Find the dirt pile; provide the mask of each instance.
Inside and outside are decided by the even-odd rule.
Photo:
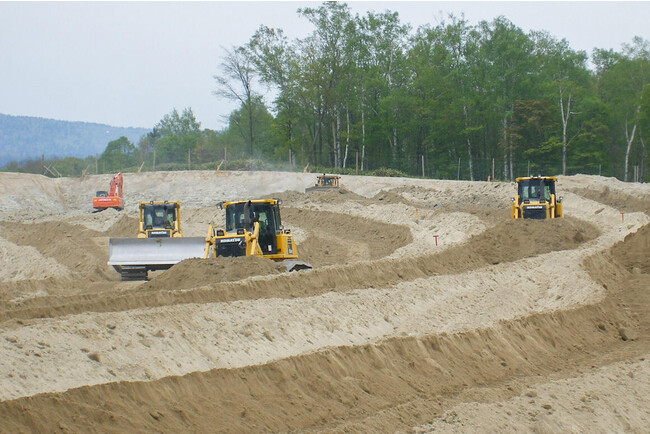
[[[239,281],[252,276],[270,275],[285,272],[285,266],[269,259],[252,256],[253,257],[222,257],[207,259],[188,259],[180,262],[164,272],[155,276],[152,280],[142,285],[145,290],[173,290],[181,288],[193,288],[221,282]]]
[[[139,221],[137,218],[126,216],[128,215],[122,215],[106,232],[106,236],[110,237],[114,237],[135,238],[137,234]]]
[[[67,267],[73,274],[92,281],[112,278],[111,268],[107,265],[108,253],[106,248],[107,241],[103,233],[88,228],[83,226],[70,224],[62,221],[54,221],[28,224],[14,223],[3,223],[1,227],[3,237],[8,240],[18,245],[35,247],[43,256],[54,259],[59,263]]]
[[[572,188],[569,191],[591,200],[595,201],[619,210],[623,212],[644,212],[650,215],[650,195],[646,195],[641,197],[634,196],[611,190],[609,187],[605,186],[600,189]]]
[[[410,243],[412,239],[410,230],[405,226],[388,224],[375,220],[325,211],[315,211],[304,209],[287,207],[282,209],[282,215],[285,226],[290,227],[294,223],[307,230],[310,234],[305,241],[298,244],[301,259],[317,266],[340,264],[362,260],[382,258],[389,255],[397,249]]]
[[[600,232],[594,225],[569,217],[539,221],[527,220],[507,220],[503,221],[487,231],[472,237],[467,243],[469,248],[454,248],[462,257],[466,251],[473,251],[489,264],[496,264],[502,262],[511,262],[521,258],[534,256],[554,251],[574,249],[581,244],[596,238]]]
[[[650,225],[646,225],[633,233],[626,236],[623,242],[616,243],[611,250],[613,256],[630,271],[635,271],[650,275]]]
[[[303,204],[312,202],[327,203],[329,202],[340,203],[348,201],[364,201],[366,198],[343,187],[338,189],[324,190],[318,190],[307,193],[292,191],[275,192],[268,195],[268,197],[281,199],[286,204]]]

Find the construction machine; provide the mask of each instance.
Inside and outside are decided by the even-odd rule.
[[[123,192],[123,177],[121,172],[114,175],[110,183],[109,191],[97,191],[92,203],[93,203],[94,212],[102,211],[109,208],[113,208],[117,210],[121,210],[124,208],[124,204],[122,196]]]
[[[180,215],[180,202],[176,201],[152,201],[148,202],[139,202],[139,225],[137,238],[171,238],[183,236],[181,228]]]
[[[557,178],[552,176],[543,176],[540,175],[531,177],[521,177],[516,179],[517,187],[517,195],[512,199],[511,214],[511,219],[540,219],[557,218],[562,217],[562,196],[557,197],[556,192],[556,186]]]
[[[339,189],[340,185],[340,176],[322,174],[324,175],[318,175],[316,184],[313,186],[305,189],[305,194],[313,191],[330,191]]]
[[[185,259],[196,257],[203,258],[205,249],[205,237],[183,237],[181,228],[180,209],[180,201],[150,201],[139,203],[139,221],[137,238],[109,238],[109,259],[108,264],[113,266],[121,276],[122,280],[146,280],[150,271],[165,270]]]
[[[281,201],[276,199],[262,199],[260,200],[252,200],[220,203],[218,207],[225,210],[225,229],[217,229],[210,225],[206,239],[205,258],[213,258],[219,256],[227,257],[246,256],[254,255],[268,258],[283,263],[288,271],[295,271],[313,268],[310,264],[302,261],[298,261],[298,250],[290,230],[282,226],[280,212]]]
[[[298,252],[290,230],[282,227],[279,208],[281,201],[273,199],[219,203],[219,208],[225,210],[226,229],[216,229],[210,224],[207,237],[185,237],[171,233],[168,228],[156,229],[153,222],[146,238],[139,233],[139,238],[109,238],[109,263],[121,276],[122,280],[147,280],[149,271],[166,270],[185,259],[196,258],[213,258],[219,256],[245,256],[256,255],[282,262],[288,271],[293,271],[313,268],[310,264],[298,260]],[[141,202],[140,229],[147,231],[148,204],[156,211],[157,202]],[[176,202],[161,202],[162,206],[168,205],[165,211],[175,210],[178,226],[178,232],[180,235],[180,222],[179,205],[174,208],[168,206],[179,204]],[[155,235],[155,231],[168,231],[169,235]]]

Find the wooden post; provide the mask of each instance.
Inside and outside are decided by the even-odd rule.
[[[358,151],[355,151],[355,174],[358,175]]]
[[[424,155],[421,156],[421,162],[422,176],[424,179],[425,175],[425,171],[424,160]]]
[[[495,177],[495,161],[493,157],[492,160],[492,173],[491,180],[494,181]]]
[[[460,156],[458,160],[457,175],[457,180],[459,180],[460,174],[460,166],[461,160]]]
[[[191,165],[191,161],[190,150],[188,147],[188,159],[187,157],[188,165],[188,170],[190,170]]]

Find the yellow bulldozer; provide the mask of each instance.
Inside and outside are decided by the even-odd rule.
[[[288,271],[294,271],[312,268],[311,264],[298,260],[298,250],[290,230],[282,225],[280,213],[281,200],[271,199],[263,199],[259,200],[254,200],[219,203],[219,208],[225,210],[225,229],[218,229],[210,226],[207,234],[204,258],[248,256],[254,255],[268,258],[283,263]]]
[[[184,259],[203,256],[205,242],[203,237],[183,237],[180,214],[180,201],[151,201],[139,203],[139,217],[138,230],[136,238],[109,238],[109,263],[121,276],[122,280],[146,280],[150,271],[165,270]]]
[[[283,263],[288,271],[293,271],[312,268],[310,264],[298,260],[298,252],[290,230],[283,227],[281,223],[279,206],[281,201],[272,199],[220,203],[219,208],[225,210],[226,229],[215,229],[210,224],[207,237],[183,237],[180,228],[180,204],[176,202],[143,202],[140,211],[140,230],[137,238],[109,238],[109,263],[121,276],[122,280],[147,280],[149,271],[166,270],[185,259],[194,258],[213,258],[219,256],[248,256],[255,255],[268,258]],[[164,220],[155,220],[156,216]]]
[[[340,176],[334,175],[328,175],[324,174],[317,176],[317,181],[314,186],[305,189],[305,194],[313,191],[329,191],[338,190],[340,187]]]
[[[512,219],[550,219],[562,217],[562,196],[557,197],[556,188],[557,177],[551,176],[543,176],[540,175],[531,177],[521,177],[516,179],[517,187],[517,195],[512,199],[511,214]]]
[[[180,219],[180,202],[176,201],[152,201],[148,202],[139,202],[139,225],[137,238],[166,238],[183,237],[182,233]]]

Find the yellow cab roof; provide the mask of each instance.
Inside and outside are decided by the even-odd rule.
[[[250,200],[251,204],[252,203],[268,203],[272,205],[279,203],[279,200],[275,199],[259,199],[257,200]],[[222,202],[222,206],[224,207],[237,204],[250,202],[249,201],[249,200],[243,200],[239,201],[228,201]]]
[[[519,177],[515,180],[517,183],[523,180],[541,179],[550,180],[557,182],[557,177],[553,176],[533,176],[529,177]]]

